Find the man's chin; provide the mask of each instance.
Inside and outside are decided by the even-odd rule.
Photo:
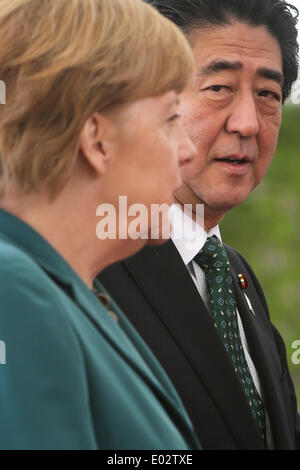
[[[217,197],[207,198],[204,202],[205,210],[209,210],[224,214],[229,211],[239,206],[244,203],[247,199],[251,191],[245,191],[244,193],[240,193],[236,195],[232,194],[228,196],[227,194]]]

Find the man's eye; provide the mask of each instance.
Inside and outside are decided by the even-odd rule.
[[[223,85],[213,85],[215,86],[211,86],[207,89],[215,92],[220,92],[222,90],[226,90],[229,88]]]
[[[280,102],[282,101],[282,97],[277,93],[269,90],[261,90],[263,91],[259,92],[259,96],[261,96],[267,98],[272,98]]]

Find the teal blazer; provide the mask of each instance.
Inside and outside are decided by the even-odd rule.
[[[106,308],[96,295],[82,281],[70,266],[49,243],[28,225],[0,209],[0,340],[5,347],[5,363],[0,364],[0,449],[7,449],[183,449],[198,449],[199,445],[190,421],[172,384],[151,352],[114,302]],[[94,287],[99,292],[107,294],[99,282]]]

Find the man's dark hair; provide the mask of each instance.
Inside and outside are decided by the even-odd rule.
[[[293,82],[297,79],[298,71],[298,54],[299,48],[297,40],[297,20],[299,13],[296,7],[282,0],[144,0],[157,8],[164,15],[171,20],[181,28],[187,34],[193,30],[210,25],[217,26],[227,25],[231,24],[232,20],[238,20],[254,26],[265,26],[270,33],[278,40],[282,52],[284,81],[283,86],[283,101],[289,96]]]

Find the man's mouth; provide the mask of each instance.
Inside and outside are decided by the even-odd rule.
[[[234,156],[229,156],[222,158],[217,158],[216,157],[215,162],[221,164],[221,165],[225,171],[230,173],[232,174],[241,175],[245,175],[248,171],[251,161],[250,157],[242,155],[232,155]]]
[[[250,158],[246,156],[244,157],[239,157],[231,156],[233,157],[217,158],[216,161],[218,161],[225,162],[230,164],[239,165],[250,163]]]

